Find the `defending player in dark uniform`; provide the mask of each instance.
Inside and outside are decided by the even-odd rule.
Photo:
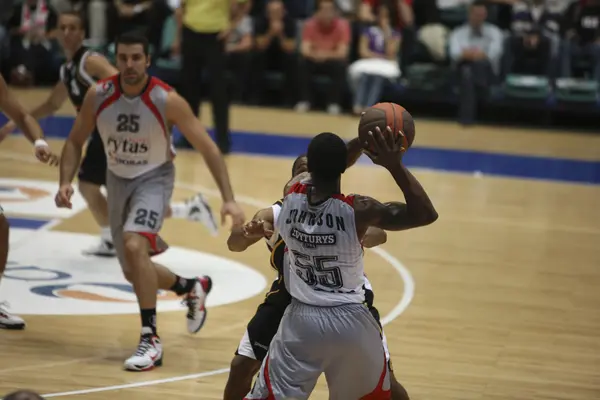
[[[82,16],[74,12],[62,12],[59,17],[59,40],[68,61],[60,67],[60,80],[55,86],[47,99],[30,113],[34,118],[40,119],[53,114],[59,110],[68,98],[78,113],[86,93],[97,81],[116,75],[118,72],[104,56],[91,50],[83,45],[85,34],[85,25]],[[103,144],[98,132],[94,131],[91,136],[78,173],[79,183],[78,187],[101,231],[101,237],[98,244],[84,253],[89,255],[114,256],[115,252],[108,220],[107,201],[100,188],[106,185],[107,162]],[[201,194],[198,194],[184,203],[172,204],[167,216],[203,222],[212,233],[216,232],[217,226],[209,206]],[[0,136],[15,129],[14,123],[10,122],[0,129]]]
[[[0,74],[0,110],[9,117],[13,119],[23,132],[26,137],[34,144],[36,157],[42,162],[52,165],[57,165],[58,161],[58,157],[51,152],[48,145],[43,139],[43,134],[41,129],[33,117],[31,117],[8,91],[8,87]],[[9,246],[9,224],[0,205],[0,282],[4,272],[7,261]],[[19,317],[8,312],[2,303],[0,303],[0,328],[9,329],[23,329],[26,323]],[[4,139],[4,135],[0,134],[0,142]]]
[[[270,344],[278,328],[286,308],[291,303],[291,297],[286,288],[283,277],[283,266],[285,243],[277,232],[272,232],[270,238],[266,238],[267,247],[271,254],[270,263],[278,274],[264,300],[259,306],[255,314],[248,324],[246,331],[232,360],[229,378],[225,389],[224,400],[242,400],[250,390],[253,377],[258,371],[267,353]],[[307,163],[306,156],[300,156],[294,161],[292,169],[292,179],[284,189],[284,194],[293,183],[306,176],[307,172]],[[385,243],[386,239],[385,231],[374,228],[369,230],[363,239],[363,246],[369,248]],[[243,237],[243,232],[238,230],[232,233],[228,242],[231,251],[244,251],[252,242]],[[364,286],[365,296],[365,303],[376,320],[381,326],[379,312],[373,305],[374,295],[370,283],[367,279]],[[354,164],[362,152],[362,148],[358,139],[353,139],[348,144],[348,167]],[[395,378],[392,371],[391,376],[392,400],[407,400],[409,397],[402,385]],[[281,209],[282,200],[278,200],[269,210],[276,212]],[[392,370],[385,336],[382,331],[383,341],[387,359]],[[256,222],[256,218],[260,216],[260,211],[247,226]]]

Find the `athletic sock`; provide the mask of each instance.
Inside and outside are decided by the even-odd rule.
[[[111,243],[112,243],[112,236],[110,227],[101,227],[101,237],[102,239]]]
[[[176,274],[176,280],[174,285],[169,289],[174,292],[178,295],[183,295],[191,292],[194,287],[196,283],[196,279],[189,279],[181,277]]]
[[[149,328],[153,331],[152,332],[153,335],[157,335],[156,322],[156,308],[152,308],[154,309],[141,309],[141,316],[142,328]]]

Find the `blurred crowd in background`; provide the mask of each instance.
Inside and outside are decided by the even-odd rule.
[[[179,89],[195,109],[204,96],[212,102],[216,130],[226,137],[229,103],[293,107],[299,113],[318,108],[332,114],[347,112],[357,114],[380,100],[412,90],[432,98],[450,96],[456,104],[458,120],[465,125],[476,122],[478,106],[499,94],[531,102],[541,102],[545,105],[561,101],[600,106],[600,0],[235,0],[188,0],[182,9],[179,0],[1,0],[0,5],[0,69],[11,84],[24,86],[53,84],[58,78],[58,68],[64,60],[57,42],[57,14],[64,10],[79,10],[86,18],[89,44],[111,57],[115,35],[135,29],[146,34],[152,45],[153,73]],[[227,151],[228,141],[222,138],[221,148]]]

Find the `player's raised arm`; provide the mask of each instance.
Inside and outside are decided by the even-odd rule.
[[[363,153],[363,146],[358,137],[357,137],[347,142],[346,147],[347,145],[347,168],[348,168],[354,165]]]
[[[384,167],[391,173],[397,184],[404,194],[406,203],[398,202],[381,203],[373,198],[362,196],[355,196],[354,207],[359,235],[367,230],[369,226],[377,227],[385,230],[396,231],[408,229],[431,224],[438,218],[438,214],[424,189],[416,179],[401,162],[401,156],[404,151],[400,146],[401,140],[395,141],[390,131],[386,136],[377,128],[370,138],[371,143],[376,150],[376,154],[366,153],[375,163]]]
[[[53,114],[59,109],[68,97],[68,93],[64,84],[60,80],[54,87],[46,99],[31,111],[29,113],[34,119],[38,120]],[[14,131],[17,125],[14,120],[9,120],[0,130],[0,141],[2,137]]]
[[[262,238],[268,237],[269,235],[273,233],[274,217],[273,206],[260,210],[256,213],[252,220],[241,226],[233,227],[227,242],[229,250],[235,252],[241,252],[246,250],[247,248],[256,243]]]
[[[60,187],[55,200],[58,207],[71,207],[70,199],[73,193],[71,184],[80,165],[82,154],[82,150],[84,145],[96,126],[95,109],[96,86],[92,86],[87,92],[80,110],[76,118],[70,133],[63,147],[62,152],[60,166]]]
[[[14,121],[17,126],[21,129],[26,138],[34,144],[36,151],[36,155],[39,160],[43,162],[48,162],[55,166],[58,162],[58,158],[51,152],[49,147],[43,138],[43,133],[41,128],[35,119],[29,114],[25,110],[15,98],[9,94],[8,88],[4,80],[0,75],[0,107],[7,116]]]
[[[373,248],[385,243],[387,240],[387,234],[385,230],[370,226],[363,237],[362,242],[363,247],[368,248]]]
[[[222,219],[222,223],[224,223],[226,214],[232,217],[234,227],[244,223],[244,216],[243,212],[235,200],[229,177],[228,171],[222,154],[198,119],[193,113],[188,103],[179,95],[174,91],[169,93],[167,100],[166,111],[168,121],[176,125],[185,137],[193,146],[197,150],[202,154],[208,167],[220,190],[224,204],[221,211]]]
[[[86,59],[84,68],[88,74],[101,80],[108,78],[115,75],[119,73],[117,69],[103,56],[99,54],[90,54]]]

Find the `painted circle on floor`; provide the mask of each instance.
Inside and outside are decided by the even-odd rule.
[[[83,250],[97,244],[98,236],[63,232],[39,231],[34,234],[35,240],[27,245],[17,245],[12,248],[3,283],[2,298],[10,303],[12,313],[26,315],[89,315],[138,314],[139,308],[132,287],[124,278],[117,258],[88,257],[82,254]],[[263,292],[267,282],[262,274],[243,264],[221,257],[194,250],[172,246],[167,252],[152,258],[155,262],[163,264],[176,273],[185,277],[208,275],[213,279],[213,288],[207,300],[207,307],[229,304],[247,299]],[[159,290],[157,311],[172,311],[184,309],[180,299],[173,292]]]

